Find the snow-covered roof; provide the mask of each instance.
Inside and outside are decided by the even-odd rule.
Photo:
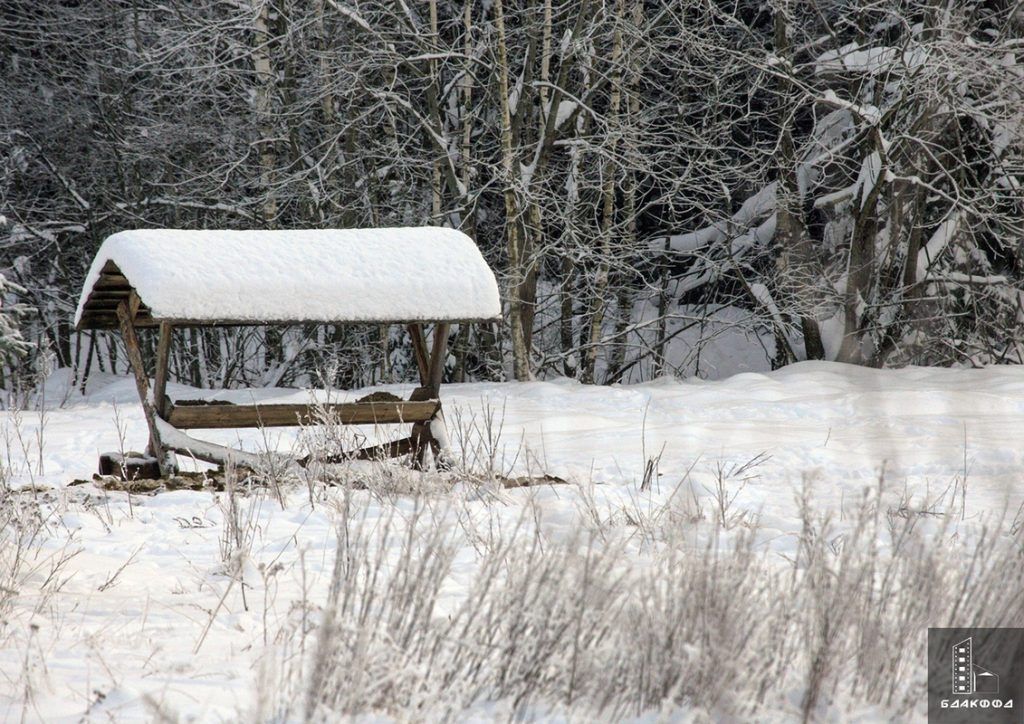
[[[300,322],[488,321],[501,315],[496,279],[472,239],[457,230],[432,227],[341,230],[243,231],[225,230],[131,230],[111,235],[101,246],[86,279],[74,322],[80,328],[116,328],[116,308],[134,289],[142,303],[136,322],[143,326],[165,320],[181,324],[246,324]]]

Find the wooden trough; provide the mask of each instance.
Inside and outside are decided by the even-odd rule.
[[[338,457],[363,459],[412,455],[413,465],[422,466],[428,448],[438,457],[445,435],[436,434],[443,421],[440,394],[450,324],[493,321],[501,315],[496,279],[472,240],[455,230],[435,228],[398,228],[365,230],[248,231],[137,230],[114,234],[101,245],[86,281],[76,316],[77,329],[120,330],[149,430],[147,453],[156,459],[162,476],[174,472],[173,452],[220,465],[245,454],[193,438],[180,430],[294,426],[314,423],[325,417],[344,425],[412,424],[410,436]],[[405,401],[379,392],[360,401],[317,405],[287,404],[240,405],[198,400],[172,400],[167,396],[168,366],[174,328],[187,327],[312,323],[402,323],[411,335],[421,385]],[[158,328],[153,384],[147,375],[138,335],[138,328]],[[109,472],[114,465],[110,453],[101,460],[101,469]],[[432,342],[428,347],[425,325],[432,322]]]

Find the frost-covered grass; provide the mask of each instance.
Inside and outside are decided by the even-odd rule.
[[[713,383],[658,382],[634,387],[596,388],[564,383],[450,386],[445,400],[457,471],[421,475],[393,465],[366,464],[300,473],[275,466],[256,481],[235,474],[227,491],[130,495],[66,483],[90,473],[99,452],[145,439],[130,380],[101,379],[86,397],[6,416],[0,539],[0,713],[7,720],[87,721],[178,720],[494,719],[629,720],[910,720],[924,718],[923,656],[927,625],[1023,626],[1018,583],[1023,577],[1019,436],[1024,394],[1022,370],[874,372],[829,365],[799,365],[798,369]],[[305,453],[352,433],[329,426],[305,431],[218,432],[218,442]],[[505,490],[493,476],[545,473],[560,475],[569,483]],[[262,390],[219,393],[222,397],[285,399],[295,392]],[[63,398],[58,379],[47,390]]]
[[[555,489],[534,490],[515,508],[495,497],[481,509],[476,488],[429,475],[415,494],[394,495],[395,469],[367,467],[357,478],[364,491],[349,485],[321,493],[312,507],[296,490],[286,495],[284,509],[268,488],[230,487],[205,513],[177,523],[207,545],[179,540],[184,565],[170,565],[162,582],[147,557],[160,560],[159,546],[147,540],[128,553],[116,533],[156,523],[159,498],[136,502],[134,520],[124,500],[71,495],[7,494],[3,544],[6,713],[44,719],[89,715],[86,720],[130,720],[149,717],[284,721],[368,716],[410,720],[516,717],[581,721],[651,719],[662,713],[684,720],[881,720],[922,718],[926,632],[929,625],[1023,626],[1017,582],[1024,579],[1021,520],[996,516],[986,525],[963,525],[951,498],[933,501],[927,510],[889,504],[885,481],[844,507],[842,519],[822,514],[808,498],[800,499],[802,529],[793,558],[765,555],[754,520],[724,527],[714,512],[674,498],[655,509],[626,508],[603,515],[581,502],[575,529],[562,536],[543,529],[544,509]],[[76,650],[101,666],[88,670],[89,693],[56,689]],[[118,547],[103,566],[74,566],[105,538]],[[320,537],[314,547],[303,534],[308,521]],[[585,499],[586,490],[566,489],[559,497]],[[282,545],[281,531],[307,544]],[[138,609],[107,610],[134,600]],[[217,683],[226,695],[203,690]],[[70,521],[67,530],[45,523]]]
[[[883,481],[849,509],[845,525],[821,516],[807,499],[800,501],[803,528],[793,560],[769,559],[759,553],[753,525],[730,531],[669,507],[641,520],[587,521],[572,535],[552,542],[536,529],[532,500],[514,528],[498,531],[452,527],[447,506],[421,498],[404,513],[368,524],[364,509],[349,498],[339,509],[339,536],[325,618],[316,632],[312,662],[298,675],[306,696],[264,703],[264,712],[329,720],[345,715],[388,715],[401,719],[441,720],[473,713],[485,716],[620,720],[674,712],[684,718],[782,719],[917,718],[924,712],[926,630],[929,625],[1021,626],[1024,622],[1016,581],[1024,579],[1021,532],[1006,520],[992,520],[992,527],[955,534],[950,514],[887,508]],[[454,590],[451,583],[466,535],[473,539],[476,559],[472,574]]]

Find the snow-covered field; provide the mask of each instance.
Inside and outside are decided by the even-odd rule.
[[[125,445],[139,448],[147,438],[132,379],[95,377],[84,397],[69,390],[67,373],[59,371],[46,382],[41,409],[2,414],[6,536],[0,610],[0,717],[6,720],[91,721],[300,719],[311,682],[324,685],[309,665],[338,601],[330,593],[340,530],[385,550],[384,570],[401,570],[402,536],[427,521],[452,544],[448,566],[440,574],[434,616],[453,619],[497,541],[524,531],[545,547],[579,542],[580,536],[638,557],[661,544],[724,551],[748,545],[761,565],[783,569],[807,555],[808,506],[830,532],[826,548],[842,559],[842,539],[858,539],[858,506],[871,499],[890,536],[896,521],[918,521],[928,537],[968,545],[986,530],[1020,534],[1016,514],[1024,500],[1024,368],[969,370],[916,369],[881,371],[827,363],[801,363],[768,375],[744,374],[716,382],[666,379],[624,387],[583,386],[571,381],[448,385],[443,392],[450,436],[459,462],[474,474],[557,475],[569,483],[502,490],[463,475],[421,476],[394,469],[341,473],[342,482],[369,476],[369,490],[321,486],[316,480],[283,478],[279,489],[242,495],[189,491],[132,496],[68,482],[92,477],[99,453]],[[254,450],[295,448],[298,430],[207,432],[201,437]],[[675,692],[631,715],[700,721],[717,710]],[[835,720],[886,718],[894,710],[842,703],[826,681],[818,712]],[[787,685],[754,718],[798,719],[802,692]],[[303,401],[310,393],[291,390],[205,391],[219,399]],[[571,692],[563,702],[532,702],[519,714],[584,719]],[[465,716],[506,718],[523,700],[490,701],[485,690]],[[171,384],[171,397],[196,397],[197,391]],[[13,564],[18,531],[32,531]],[[415,712],[383,711],[399,718],[417,719]]]

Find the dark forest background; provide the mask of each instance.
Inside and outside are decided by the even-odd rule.
[[[589,382],[637,381],[668,373],[711,377],[819,358],[872,366],[1020,364],[1024,348],[1024,3],[957,0],[767,1],[347,0],[99,0],[75,2],[2,0],[0,7],[0,346],[3,387],[14,390],[56,366],[73,367],[77,376],[127,369],[117,335],[75,332],[73,318],[84,273],[103,238],[125,228],[321,228],[434,224],[461,228],[473,237],[499,275],[506,312],[502,325],[454,327],[446,375],[455,381],[565,375]],[[415,365],[401,329],[356,326],[178,330],[172,378],[203,386],[332,384],[355,386],[407,378]]]

